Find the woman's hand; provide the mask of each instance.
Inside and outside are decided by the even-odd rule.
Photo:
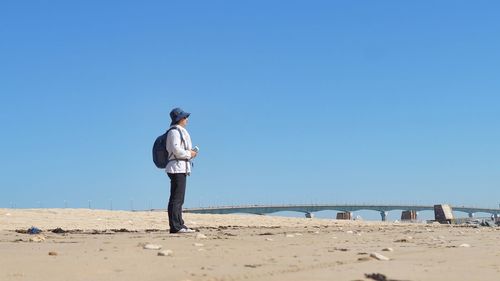
[[[197,152],[193,150],[190,151],[191,155],[191,159],[195,158],[197,156]]]

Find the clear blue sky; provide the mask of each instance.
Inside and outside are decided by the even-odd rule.
[[[194,142],[201,150],[188,184],[185,207],[243,204],[326,203],[442,203],[495,207],[500,203],[500,22],[498,1],[265,1],[3,1],[0,5],[0,207],[63,207],[65,199],[69,207],[87,207],[90,199],[94,208],[109,208],[111,199],[115,209],[128,209],[133,199],[135,209],[164,207],[168,199],[169,185],[167,176],[152,164],[151,149],[154,140],[170,123],[168,112],[177,105],[192,113],[188,127]]]

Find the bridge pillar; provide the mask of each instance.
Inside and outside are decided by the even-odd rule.
[[[339,220],[351,220],[352,218],[352,213],[347,211],[345,212],[338,212],[336,216],[336,219]]]
[[[474,213],[473,212],[469,212],[468,215],[469,218],[474,218]]]
[[[380,213],[382,221],[386,221],[387,219],[388,211],[380,211]]]
[[[409,210],[405,211],[402,211],[401,218],[402,221],[416,221],[417,219],[417,211],[413,210]]]
[[[306,214],[305,212],[305,217],[308,218],[313,218],[314,216],[314,214],[312,213],[307,212]]]
[[[447,204],[440,204],[438,205],[434,205],[434,209],[435,221],[439,222],[440,223],[450,224],[454,220],[453,211],[451,206]]]

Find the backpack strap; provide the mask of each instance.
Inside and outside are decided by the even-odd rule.
[[[181,140],[181,146],[183,142],[184,144],[184,148],[187,149],[186,144],[186,143],[184,140],[182,133],[178,128],[174,126],[167,130],[166,134],[168,139],[168,133],[172,130],[177,130],[179,133]],[[177,159],[173,152],[171,153],[172,154],[168,153],[168,149],[167,151],[168,155],[167,161],[168,160],[167,164],[172,161],[189,161],[186,159]],[[173,154],[174,158],[175,159],[170,159],[170,158]]]

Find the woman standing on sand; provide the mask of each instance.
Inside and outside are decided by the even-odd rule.
[[[196,157],[197,152],[192,149],[192,144],[190,136],[186,128],[190,114],[179,108],[175,108],[169,113],[172,120],[167,137],[166,146],[168,153],[168,163],[166,167],[166,172],[170,179],[170,196],[168,206],[168,215],[169,219],[170,233],[191,233],[196,231],[185,226],[182,217],[182,206],[184,202],[187,176],[191,174],[191,164],[190,160]]]

